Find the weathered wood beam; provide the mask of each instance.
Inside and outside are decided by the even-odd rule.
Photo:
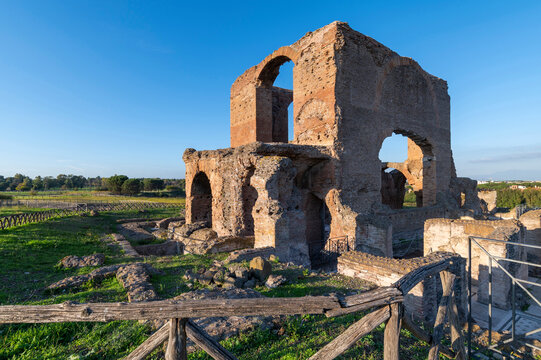
[[[267,298],[186,300],[177,302],[161,301],[130,303],[98,303],[78,304],[67,302],[62,304],[48,305],[12,305],[0,306],[0,323],[39,323],[91,321],[98,322],[105,322],[117,320],[145,320],[226,316],[257,316],[311,314],[322,314],[331,309],[339,308],[340,304],[335,296],[307,296],[296,298]]]
[[[186,328],[187,334],[190,339],[196,344],[200,347],[215,360],[237,360],[237,358],[206,333],[206,332],[194,323],[192,321],[188,321]]]
[[[437,360],[438,358],[440,343],[443,336],[445,318],[450,297],[451,297],[453,286],[455,278],[455,275],[447,271],[442,271],[440,275],[442,283],[443,292],[442,297],[439,304],[433,331],[430,351],[429,352],[428,360]]]
[[[359,339],[370,332],[390,317],[390,309],[388,305],[367,315],[352,325],[336,338],[321,349],[308,360],[329,360],[335,358],[354,345]]]
[[[179,319],[178,318],[174,318],[170,320],[169,327],[169,334],[168,343],[165,355],[165,360],[187,360],[187,347],[186,324],[188,319],[183,318]]]
[[[389,319],[386,324],[384,332],[384,360],[399,360],[399,346],[401,323],[403,311],[403,305],[400,303],[395,303],[390,306],[390,310],[391,314]]]
[[[426,343],[430,344],[432,340],[432,336],[419,327],[419,326],[412,321],[410,315],[405,312],[403,316],[403,324],[404,328],[411,332],[414,336]]]
[[[123,360],[143,360],[159,346],[168,339],[169,335],[169,322],[168,322],[155,332],[146,340],[138,347]]]
[[[440,261],[420,267],[414,270],[403,277],[393,285],[403,292],[404,296],[419,283],[427,277],[440,273],[444,270],[448,269],[454,257],[452,257]]]
[[[343,308],[339,308],[333,309],[326,311],[325,315],[328,317],[334,317],[361,311],[371,308],[375,307],[379,307],[385,305],[389,305],[395,303],[399,303],[403,302],[403,296],[390,296],[390,297],[378,299],[373,301],[362,303],[364,304],[354,305],[349,307]]]
[[[459,318],[459,314],[458,309],[456,305],[455,299],[455,295],[454,290],[449,301],[448,311],[449,315],[448,315],[451,331],[451,339],[452,347],[456,355],[456,360],[466,360],[467,356],[464,339],[462,331],[462,327],[459,325],[462,323]]]
[[[403,322],[402,323],[403,327],[409,331],[415,336],[422,341],[430,345],[432,341],[432,336],[422,329],[416,324],[411,320],[411,315],[405,313],[402,318]],[[447,348],[440,345],[440,349],[439,350],[442,354],[451,359],[455,359],[455,353],[451,351]]]
[[[379,299],[386,298],[402,296],[402,292],[395,287],[381,287],[359,294],[348,296],[339,302],[345,307],[363,304],[374,301]]]

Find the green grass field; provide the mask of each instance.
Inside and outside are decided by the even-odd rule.
[[[51,209],[41,208],[37,208],[17,207],[0,207],[0,217],[3,216],[11,215],[16,214],[27,213],[41,211],[46,211]]]
[[[87,284],[78,290],[53,294],[47,293],[43,289],[50,284],[68,276],[90,272],[91,268],[72,270],[58,269],[55,264],[66,255],[87,255],[100,252],[106,254],[106,264],[132,262],[137,260],[120,256],[119,250],[108,246],[103,240],[116,227],[116,220],[121,218],[169,216],[177,214],[178,210],[168,209],[154,209],[141,214],[134,211],[103,213],[96,217],[67,217],[0,231],[0,304],[52,304],[66,301],[85,302],[110,302],[127,301],[126,293],[114,277],[98,283]],[[147,325],[132,321],[118,321],[109,323],[81,323],[0,325],[0,359],[120,359],[128,354],[151,334],[151,328]],[[240,359],[306,359],[356,321],[364,314],[353,314],[335,318],[327,318],[323,315],[284,317],[278,328],[248,331],[221,343]],[[275,271],[289,278],[287,284],[273,290],[262,287],[255,289],[270,297],[318,295],[334,292],[344,293],[366,289],[368,285],[359,280],[336,276],[309,275],[300,268],[279,269]],[[150,257],[145,260],[161,271],[162,275],[152,276],[152,282],[159,296],[164,300],[190,290],[182,276],[186,270],[210,266],[215,259],[222,260],[225,254],[204,256],[186,255],[167,257]],[[383,325],[360,341],[357,346],[347,352],[340,359],[382,359]],[[403,329],[401,342],[404,359],[425,359],[429,348]],[[190,354],[189,359],[212,359],[201,351]],[[161,348],[148,358],[163,359],[163,352]]]
[[[84,190],[53,190],[49,191],[32,192],[28,191],[12,192],[0,192],[0,195],[8,196],[16,200],[52,200],[75,201],[81,202],[88,201],[124,201],[128,200],[135,201],[151,201],[165,203],[175,203],[184,204],[186,198],[182,197],[154,197],[136,196],[112,195],[108,192],[104,191]]]

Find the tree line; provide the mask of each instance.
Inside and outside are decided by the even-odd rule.
[[[511,189],[497,189],[497,197],[496,206],[504,208],[513,208],[521,204],[525,204],[529,207],[541,207],[541,189],[535,188],[528,188],[523,190]]]
[[[33,179],[22,174],[16,174],[12,177],[5,177],[0,174],[0,191],[32,191],[55,190],[71,190],[88,189],[108,191],[115,194],[120,194],[135,195],[143,191],[155,191],[159,190],[180,191],[184,191],[185,182],[184,179],[137,178],[130,178],[124,175],[115,175],[107,178],[103,177],[86,177],[79,175],[69,175],[61,174],[55,177],[49,176],[43,177],[37,176]]]

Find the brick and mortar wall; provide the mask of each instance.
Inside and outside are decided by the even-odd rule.
[[[466,259],[468,258],[468,240],[469,236],[523,243],[525,235],[524,228],[519,222],[512,220],[464,220],[442,219],[430,219],[425,222],[424,241],[424,253],[426,257],[434,252],[445,251],[456,253]],[[481,249],[472,242],[472,274],[473,284],[478,286],[478,302],[488,303],[488,272],[489,258]],[[493,263],[493,298],[495,306],[506,309],[510,307],[511,281],[502,270]],[[526,260],[525,248],[482,240],[477,240],[491,255],[506,258],[520,260]],[[507,271],[519,278],[527,279],[527,266],[503,261],[501,263]]]
[[[519,220],[525,228],[525,243],[530,245],[541,246],[541,209],[537,210],[532,210],[525,213],[521,216]],[[527,248],[528,261],[533,262],[539,264],[541,263],[541,249]]]

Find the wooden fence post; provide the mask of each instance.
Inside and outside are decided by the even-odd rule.
[[[456,276],[448,271],[442,271],[440,274],[442,284],[443,292],[442,298],[441,298],[436,316],[432,338],[431,347],[429,353],[428,360],[436,360],[440,357],[438,356],[440,349],[440,343],[443,336],[444,327],[444,323],[447,311],[449,300],[452,294],[455,277]]]
[[[400,336],[401,322],[403,314],[403,307],[402,303],[395,303],[390,305],[389,304],[391,315],[385,326],[384,335],[384,360],[399,360],[399,342]]]
[[[187,319],[185,318],[177,319],[179,318],[174,318],[170,320],[169,333],[169,338],[166,352],[165,357],[166,360],[187,360],[187,354],[186,345],[187,341],[186,332],[186,327]]]

